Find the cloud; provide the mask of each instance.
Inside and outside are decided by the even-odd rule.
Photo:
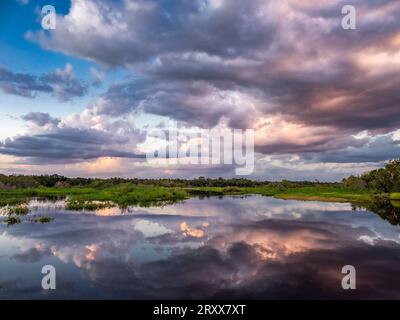
[[[369,138],[367,143],[360,146],[350,146],[341,150],[335,151],[328,151],[324,153],[316,154],[308,156],[305,158],[314,157],[314,161],[344,163],[371,162],[383,162],[389,159],[397,159],[400,155],[400,142],[395,140],[394,139],[392,134],[387,135],[381,135]]]
[[[390,298],[399,297],[398,264],[399,241],[397,228],[387,224],[371,212],[358,211],[364,219],[356,218],[350,205],[342,203],[296,202],[254,196],[234,200],[230,198],[202,200],[190,199],[181,205],[158,208],[131,208],[131,215],[121,212],[116,215],[98,217],[93,213],[83,213],[72,216],[64,211],[45,213],[55,216],[55,221],[34,229],[30,223],[21,223],[18,228],[8,228],[3,232],[7,242],[16,244],[14,259],[21,263],[28,263],[46,258],[62,262],[72,268],[78,268],[85,276],[85,284],[90,284],[94,291],[69,290],[69,297],[75,298],[81,294],[91,298],[110,296],[121,298],[179,299],[252,298],[348,298],[349,292],[343,291],[340,282],[343,276],[340,272],[343,265],[352,264],[357,268],[357,290],[351,292],[352,298]],[[7,292],[15,297],[26,294],[25,284],[8,288]],[[181,233],[201,228],[204,233],[201,239],[185,236]],[[374,239],[374,246],[361,240],[367,237]],[[140,254],[132,254],[133,247],[138,249]],[[32,294],[40,291],[40,286]]]
[[[107,168],[105,158],[109,156],[127,157],[117,163],[126,175],[135,157],[137,140],[124,142],[120,138],[129,136],[129,123],[120,120],[140,112],[178,120],[187,125],[209,128],[221,125],[233,128],[254,128],[259,162],[256,166],[257,177],[313,178],[317,174],[331,181],[350,172],[380,166],[381,162],[398,156],[398,144],[393,137],[393,132],[400,127],[400,53],[400,4],[394,1],[356,0],[352,3],[357,9],[357,30],[342,30],[341,24],[343,0],[324,1],[264,0],[243,1],[229,0],[129,1],[73,0],[68,14],[57,17],[57,29],[49,33],[42,31],[26,32],[26,38],[38,43],[45,49],[92,61],[98,64],[90,69],[92,86],[104,84],[105,70],[121,68],[128,72],[128,77],[122,78],[96,97],[80,115],[71,115],[60,121],[45,114],[28,114],[22,118],[39,126],[57,127],[45,132],[33,132],[2,143],[0,153],[29,158],[28,163],[86,161],[79,170],[97,165],[97,161]],[[0,67],[0,89],[8,93],[29,97],[42,93],[51,94],[64,101],[85,95],[89,88],[75,76],[71,65],[67,64],[64,69],[58,69],[41,76],[13,72]],[[138,166],[135,172],[140,175],[231,176],[233,167],[187,167],[157,168]],[[42,154],[29,147],[29,143],[48,150]],[[361,132],[367,132],[363,138],[355,137]],[[97,139],[104,140],[104,145],[100,146]],[[82,143],[76,140],[81,135]]]
[[[0,144],[0,154],[11,155],[28,159],[26,163],[38,164],[51,163],[70,163],[103,157],[145,158],[145,155],[135,152],[134,149],[126,149],[130,146],[134,148],[136,142],[130,139],[137,139],[139,142],[142,138],[139,131],[132,132],[131,136],[126,136],[117,133],[113,134],[110,132],[93,129],[84,129],[65,126],[63,127],[57,127],[37,134],[16,136],[12,139],[8,138]],[[133,141],[133,144],[128,144]]]
[[[176,81],[158,82],[149,78],[148,81],[126,83],[113,85],[104,94],[99,97],[91,107],[96,113],[111,116],[117,116],[127,114],[133,111],[139,110],[149,113],[168,117],[193,124],[202,127],[212,127],[218,124],[222,119],[226,119],[231,126],[237,128],[246,127],[244,123],[250,124],[250,117],[254,109],[253,105],[245,101],[245,97],[239,93],[229,90],[222,92],[213,86],[206,82],[185,83]],[[208,107],[212,107],[211,113]]]
[[[400,13],[400,3],[355,0],[359,20],[358,29],[350,31],[341,29],[341,8],[346,1],[336,0],[322,3],[287,0],[277,2],[257,0],[246,2],[236,0],[188,1],[155,1],[113,2],[75,0],[68,15],[59,18],[57,29],[49,35],[42,31],[27,33],[27,37],[41,44],[44,48],[95,61],[108,67],[125,67],[141,76],[112,86],[92,106],[98,113],[116,117],[138,110],[168,117],[203,127],[212,127],[223,121],[233,128],[254,127],[258,119],[271,119],[276,128],[283,121],[294,128],[299,127],[308,136],[299,140],[294,129],[289,140],[284,129],[277,133],[276,143],[259,145],[260,152],[278,152],[301,153],[351,146],[358,142],[346,137],[364,130],[379,134],[391,132],[400,126],[399,90],[400,80],[399,36],[400,24],[397,18]],[[301,144],[302,139],[310,141]]]
[[[44,74],[39,77],[30,74],[14,73],[0,66],[0,89],[6,93],[17,95],[30,98],[35,98],[40,93],[45,93],[54,95],[60,102],[68,101],[74,98],[83,96],[86,94],[88,87],[75,77],[72,65],[67,63],[64,69],[57,69],[51,72]]]
[[[52,125],[56,126],[60,123],[59,119],[54,118],[47,113],[37,112],[30,112],[27,114],[22,116],[21,118],[26,121],[30,121],[38,126],[42,127],[46,125]]]
[[[37,40],[47,49],[62,51],[66,53],[98,61],[109,66],[118,66],[149,60],[164,52],[176,52],[190,50],[204,52],[208,52],[227,57],[234,57],[248,52],[247,48],[262,47],[273,35],[272,29],[268,27],[268,17],[262,7],[262,1],[243,2],[238,0],[220,1],[221,6],[216,6],[217,1],[206,2],[197,0],[189,3],[185,1],[177,1],[173,3],[166,1],[145,1],[139,0],[134,2],[92,1],[74,1],[69,14],[59,19],[54,35],[49,38],[43,32],[26,34],[28,38]]]
[[[30,0],[18,0],[18,1],[21,5],[25,5],[29,4]]]
[[[20,253],[14,255],[13,258],[17,261],[21,263],[31,263],[40,261],[40,260],[51,255],[51,250],[42,246],[37,246],[39,247],[33,247]]]
[[[0,89],[7,93],[21,96],[26,97],[34,97],[37,92],[41,92],[50,93],[52,90],[48,84],[42,83],[34,76],[29,74],[14,73],[0,66]]]
[[[103,72],[95,68],[90,68],[90,73],[92,74],[93,78],[92,85],[98,87],[96,86],[100,86],[103,81],[105,80],[106,76],[107,75]]]
[[[71,64],[67,63],[64,69],[60,69],[58,68],[54,71],[44,75],[40,78],[43,83],[49,83],[53,90],[53,94],[61,101],[67,101],[75,97],[82,97],[86,92],[87,86],[82,84],[74,75],[73,68]]]

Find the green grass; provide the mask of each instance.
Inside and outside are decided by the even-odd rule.
[[[210,196],[215,195],[236,195],[257,194],[265,196],[271,196],[282,199],[305,200],[341,202],[359,202],[372,201],[373,192],[369,190],[363,189],[358,190],[332,186],[318,186],[296,187],[283,188],[282,186],[272,184],[272,185],[256,187],[236,188],[229,187],[227,188],[209,187],[203,188],[194,188],[186,190],[190,193],[196,195],[206,195]]]
[[[42,188],[22,190],[0,191],[0,199],[14,198],[27,199],[34,197],[43,197],[47,198],[51,197],[55,198],[68,197],[67,205],[70,209],[77,210],[85,209],[92,210],[111,206],[114,204],[124,207],[136,204],[146,206],[154,203],[183,200],[189,198],[189,194],[185,190],[178,188],[170,188],[154,186],[139,186],[128,183],[124,183],[116,186],[101,188]],[[94,203],[96,200],[104,203]]]
[[[94,210],[103,207],[109,207],[115,204],[121,207],[126,207],[130,205],[137,205],[146,206],[156,204],[161,204],[167,202],[171,202],[183,200],[189,198],[189,194],[185,190],[177,188],[169,188],[153,186],[138,186],[130,184],[122,184],[120,185],[102,189],[93,189],[92,192],[70,195],[68,202],[72,205],[69,207],[74,207],[77,209],[92,209]],[[100,201],[104,203],[92,203],[95,201]]]
[[[71,210],[93,210],[115,206],[124,207],[131,205],[147,206],[156,205],[170,204],[187,199],[193,196],[212,196],[256,194],[266,196],[271,196],[282,199],[305,200],[340,202],[352,202],[359,203],[373,200],[374,194],[372,190],[362,189],[351,189],[333,185],[293,186],[284,186],[272,183],[268,185],[253,187],[208,187],[188,188],[139,185],[128,183],[122,183],[114,186],[102,187],[46,188],[0,190],[0,205],[11,205],[15,208],[12,214],[25,214],[27,209],[24,205],[33,197],[50,199],[67,198],[67,208]],[[392,193],[389,197],[393,200],[400,199],[400,193]]]
[[[106,206],[110,206],[110,202],[121,207],[126,207],[130,205],[139,205],[146,206],[155,204],[179,201],[190,197],[186,191],[180,188],[170,188],[154,186],[139,186],[128,183],[124,183],[116,186],[101,188],[44,188],[26,189],[0,190],[0,206],[11,205],[21,205],[26,203],[32,198],[36,197],[41,198],[59,198],[68,197],[68,205],[70,209],[76,210],[89,209],[94,210]],[[106,204],[95,204],[94,201],[99,201],[106,202]]]
[[[60,198],[64,197],[68,195],[76,195],[90,193],[96,189],[90,188],[49,188],[39,187],[41,188],[27,189],[18,189],[4,190],[0,189],[0,207],[8,205],[13,206],[22,205],[27,203],[30,199],[35,197],[40,198]]]
[[[362,189],[358,190],[345,188],[341,187],[318,187],[310,186],[312,187],[291,188],[287,190],[278,193],[274,195],[277,198],[285,199],[306,200],[324,201],[337,202],[361,202],[372,201],[373,194],[370,190]]]
[[[29,198],[21,197],[8,197],[8,195],[0,194],[0,207],[3,207],[9,205],[13,206],[16,205],[21,205],[26,203],[28,199]]]
[[[208,196],[218,196],[227,195],[244,194],[244,188],[234,187],[198,187],[196,188],[186,188],[185,191],[192,195],[196,195],[203,196],[201,195]]]

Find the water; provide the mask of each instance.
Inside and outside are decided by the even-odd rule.
[[[3,222],[0,226],[0,299],[90,299],[94,298],[135,299],[192,299],[196,298],[225,299],[247,298],[252,299],[331,298],[400,298],[400,227],[387,221],[377,214],[361,209],[353,210],[350,204],[290,201],[258,196],[194,199],[160,208],[131,208],[125,211],[114,208],[90,212],[73,212],[65,210],[63,201],[53,202],[34,201],[30,203],[31,211],[20,224],[8,226]],[[343,290],[341,284],[342,277],[341,270],[343,265],[353,265],[356,269],[356,290]],[[43,265],[53,265],[56,269],[56,290],[43,290],[41,286]],[[43,224],[30,222],[33,216],[48,216],[54,218],[53,222]]]

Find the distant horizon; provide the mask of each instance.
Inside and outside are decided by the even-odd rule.
[[[166,177],[144,177],[130,176],[132,177],[124,176],[110,176],[106,177],[94,176],[70,176],[62,174],[55,173],[33,174],[20,174],[16,173],[12,174],[5,174],[0,172],[0,175],[11,176],[25,176],[29,177],[42,176],[58,176],[63,177],[69,179],[78,179],[80,178],[85,179],[89,179],[96,180],[94,179],[104,180],[117,179],[128,180],[132,180],[136,179],[141,180],[162,180],[166,179],[175,180],[182,180],[187,181],[198,180],[201,178],[213,180],[217,180],[221,178],[225,180],[229,180],[240,179],[252,181],[257,182],[280,182],[286,180],[292,182],[301,182],[324,183],[341,183],[342,179],[334,181],[327,181],[315,179],[313,180],[295,180],[287,179],[283,178],[278,180],[258,179],[254,178],[249,178],[245,176],[219,177],[198,176],[190,178],[187,177],[183,178],[170,176]],[[366,171],[362,173],[366,173],[370,171]],[[348,178],[348,176],[343,178]]]

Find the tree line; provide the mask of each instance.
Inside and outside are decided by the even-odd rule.
[[[6,175],[0,174],[0,189],[32,188],[41,187],[107,187],[125,183],[130,183],[138,185],[150,185],[168,187],[241,187],[278,186],[283,188],[287,188],[303,186],[311,186],[326,185],[351,188],[356,189],[369,189],[384,193],[395,192],[400,192],[400,159],[390,161],[382,168],[371,171],[358,176],[351,176],[342,180],[341,183],[327,183],[316,181],[293,181],[283,180],[279,182],[267,181],[257,181],[244,178],[235,178],[225,179],[221,177],[217,179],[202,177],[194,179],[171,179],[167,178],[157,179],[142,179],[136,178],[128,179],[117,177],[105,179],[93,178],[70,178],[60,175]]]
[[[346,187],[357,189],[368,189],[375,190],[382,193],[400,192],[400,159],[390,161],[382,168],[370,171],[358,176],[351,176],[342,180],[342,184]]]
[[[129,183],[137,185],[149,185],[167,187],[253,187],[269,185],[279,185],[285,188],[300,186],[314,185],[317,182],[303,181],[294,181],[282,180],[281,182],[263,181],[258,181],[242,178],[234,178],[226,179],[221,177],[216,179],[201,177],[194,179],[174,179],[170,178],[152,179],[144,179],[134,178],[130,179],[117,177],[105,179],[95,178],[69,178],[58,174],[50,175],[6,175],[0,174],[0,189],[34,188],[39,187],[108,187],[124,183]],[[327,183],[319,183],[322,184],[329,184]]]

